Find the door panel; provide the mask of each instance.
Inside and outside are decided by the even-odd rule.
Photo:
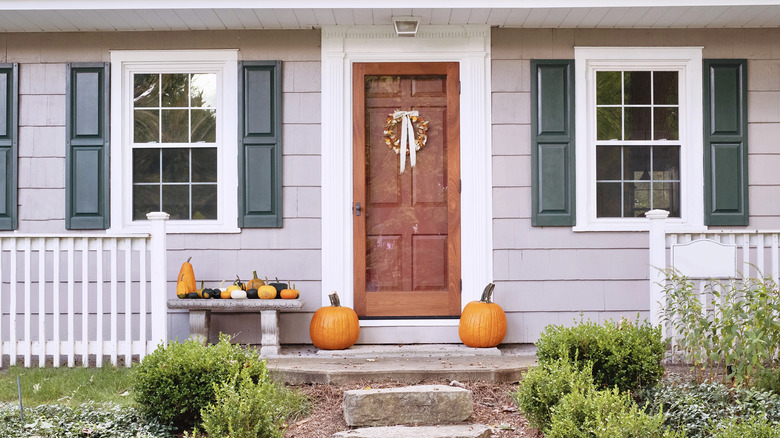
[[[354,223],[355,259],[355,309],[361,317],[404,316],[457,316],[460,312],[460,245],[459,155],[458,65],[454,63],[373,63],[354,65],[354,188],[355,206],[360,202],[361,210],[355,209]],[[415,110],[428,123],[427,142],[417,153],[416,166],[412,167],[408,157],[405,171],[400,173],[399,155],[385,143],[385,128],[388,116],[397,110]],[[396,138],[401,138],[400,122],[395,129]]]

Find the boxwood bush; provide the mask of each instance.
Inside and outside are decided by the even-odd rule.
[[[589,366],[585,366],[581,369],[566,359],[560,359],[542,363],[537,367],[530,369],[523,377],[513,397],[519,408],[525,415],[531,427],[542,430],[546,429],[551,420],[553,409],[564,396],[575,390],[585,394],[596,390]]]
[[[660,411],[653,415],[647,414],[635,403],[627,392],[621,392],[616,388],[605,390],[585,392],[576,389],[570,393],[565,395],[553,409],[552,421],[545,433],[546,438],[663,438],[680,437],[679,433],[667,429],[664,425],[664,415]]]
[[[201,410],[215,401],[215,388],[227,381],[231,381],[243,370],[252,381],[269,385],[273,384],[268,378],[264,361],[260,359],[256,351],[231,344],[229,336],[223,334],[217,344],[205,346],[194,340],[188,340],[182,343],[172,341],[166,346],[162,346],[144,358],[134,371],[133,393],[138,407],[144,415],[173,426],[180,430],[190,429],[201,423]]]
[[[554,325],[547,326],[537,343],[537,356],[540,364],[563,358],[569,358],[581,367],[591,362],[594,382],[600,389],[616,387],[623,391],[635,391],[641,388],[654,386],[663,377],[664,369],[661,363],[665,349],[660,326],[652,327],[648,322],[640,323],[624,319],[616,323],[610,320],[599,326],[591,321],[581,323],[573,327]]]

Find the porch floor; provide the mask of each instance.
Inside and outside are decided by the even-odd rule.
[[[509,344],[490,349],[475,349],[455,344],[419,344],[415,345],[356,345],[346,350],[332,351],[319,350],[311,345],[283,345],[279,355],[267,358],[270,373],[285,383],[296,385],[313,383],[341,385],[352,383],[365,383],[387,381],[415,384],[428,380],[480,381],[509,383],[519,381],[523,372],[536,364],[535,346],[531,344]]]

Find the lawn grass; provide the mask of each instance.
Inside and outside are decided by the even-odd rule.
[[[23,405],[28,406],[36,406],[44,404],[56,404],[70,406],[77,406],[83,403],[91,401],[98,403],[109,402],[124,406],[133,405],[133,398],[130,392],[133,378],[131,368],[105,366],[101,368],[26,368],[14,366],[4,370],[0,370],[0,402],[13,403],[18,403],[17,377],[20,377]]]

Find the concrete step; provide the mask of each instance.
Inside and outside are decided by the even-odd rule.
[[[400,426],[374,427],[357,429],[339,432],[333,435],[333,438],[488,438],[492,435],[490,428],[484,425],[476,424],[471,425],[420,426],[416,427]]]
[[[345,421],[348,426],[384,426],[416,424],[439,425],[459,423],[469,418],[473,412],[473,399],[471,391],[461,388],[442,385],[421,385],[404,387],[350,390],[344,392],[343,407]]]
[[[353,345],[352,347],[342,350],[318,350],[316,353],[317,357],[322,357],[329,358],[333,357],[350,358],[372,358],[407,357],[411,358],[428,357],[449,357],[456,356],[460,357],[475,356],[501,356],[502,352],[497,348],[473,348],[460,344],[411,344],[407,345]]]

